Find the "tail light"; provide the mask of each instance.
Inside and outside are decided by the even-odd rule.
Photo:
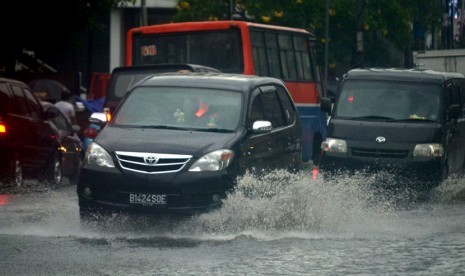
[[[98,132],[95,128],[89,127],[88,127],[84,130],[83,134],[85,138],[88,138],[95,139],[98,133]]]
[[[7,126],[6,124],[0,116],[0,135],[8,133],[7,132]]]

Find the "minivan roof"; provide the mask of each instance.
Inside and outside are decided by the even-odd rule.
[[[344,75],[344,79],[369,79],[378,80],[382,79],[393,80],[407,81],[408,80],[424,82],[436,83],[440,83],[445,81],[449,79],[456,79],[458,78],[465,79],[465,77],[462,73],[450,72],[444,72],[426,69],[408,69],[386,68],[366,68],[362,69],[355,69],[351,70]]]
[[[133,87],[134,88],[138,86],[166,86],[203,87],[212,87],[236,90],[247,90],[251,87],[264,84],[279,84],[284,86],[284,83],[279,79],[268,77],[264,77],[253,75],[218,73],[197,73],[171,73],[157,74],[146,78]]]

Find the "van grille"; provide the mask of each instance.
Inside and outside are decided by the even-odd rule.
[[[128,152],[116,151],[116,157],[121,167],[126,170],[149,174],[171,173],[180,171],[192,157],[191,155],[164,154],[154,153]]]
[[[390,158],[403,159],[404,159],[408,157],[409,150],[396,150],[376,149],[356,148],[352,148],[352,152],[351,150],[353,156],[364,157]]]

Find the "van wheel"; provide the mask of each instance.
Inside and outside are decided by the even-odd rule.
[[[82,164],[82,159],[79,158],[78,163],[79,161],[79,163],[76,169],[68,178],[71,185],[77,185],[77,184],[79,180],[80,175],[80,171]]]
[[[441,174],[440,179],[441,183],[446,180],[449,176],[449,172],[448,165],[447,163],[443,164],[442,163],[441,170]]]

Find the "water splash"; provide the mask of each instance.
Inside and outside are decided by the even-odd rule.
[[[432,195],[432,199],[437,202],[465,202],[465,178],[456,176],[451,176],[439,186],[434,189]]]
[[[361,174],[349,175],[341,175],[329,181],[319,180],[312,180],[308,172],[297,174],[291,174],[285,171],[276,171],[269,174],[259,177],[248,174],[240,179],[234,192],[229,195],[221,209],[214,212],[203,214],[190,220],[189,223],[175,230],[179,233],[187,232],[232,234],[259,232],[269,234],[287,232],[314,232],[340,231],[349,224],[362,221],[371,217],[393,212],[408,205],[414,197],[414,192],[406,187],[381,192],[373,183],[377,181],[380,176],[365,176]]]

